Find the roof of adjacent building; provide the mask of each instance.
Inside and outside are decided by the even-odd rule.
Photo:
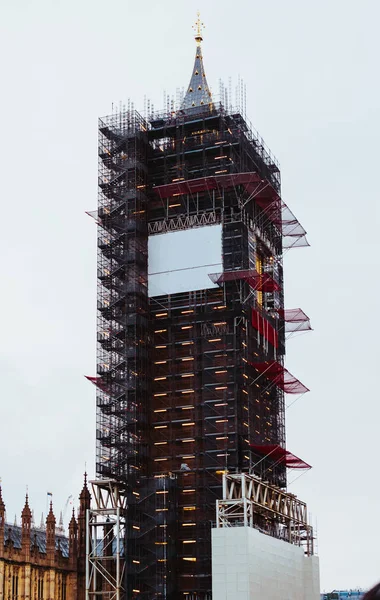
[[[326,592],[320,595],[321,600],[360,600],[364,597],[365,593],[363,590],[354,590],[334,590],[328,593]]]
[[[21,549],[21,526],[6,524],[5,526],[4,545],[11,541],[16,549]],[[32,529],[30,537],[31,541],[31,546],[37,547],[40,553],[46,553],[46,531],[39,529]],[[55,538],[56,550],[60,549],[62,553],[62,556],[67,558],[69,555],[69,540],[63,535],[56,534]]]

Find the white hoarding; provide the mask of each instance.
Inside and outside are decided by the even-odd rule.
[[[216,287],[209,278],[208,274],[222,271],[222,225],[217,225],[208,226],[150,236],[148,242],[148,291],[149,297]]]
[[[262,533],[250,527],[227,527],[212,529],[212,597],[218,600],[320,600],[319,581],[319,560],[317,556],[306,557],[302,548]]]

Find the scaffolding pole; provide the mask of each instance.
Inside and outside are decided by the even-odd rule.
[[[112,480],[99,480],[91,482],[95,506],[87,509],[86,518],[86,600],[94,600],[99,596],[104,600],[126,600],[125,581],[124,543],[125,537],[127,503],[126,498],[119,483]]]

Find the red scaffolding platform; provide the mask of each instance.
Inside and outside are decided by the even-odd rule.
[[[266,273],[260,274],[254,269],[245,270],[227,271],[223,273],[219,273],[209,274],[209,277],[213,283],[220,285],[225,282],[244,280],[250,285],[250,287],[256,291],[267,292],[279,291],[279,286],[270,275]]]
[[[107,394],[110,394],[111,392],[110,386],[105,383],[101,377],[87,376],[85,376],[85,378],[98,388]]]
[[[85,211],[85,215],[86,214],[92,218],[94,219],[97,224],[100,224],[101,220],[99,219],[98,212],[100,212],[96,209],[97,210],[89,211]]]
[[[277,332],[274,327],[270,324],[268,320],[263,317],[256,309],[252,308],[252,325],[266,340],[276,348],[278,348],[278,336]]]
[[[307,316],[301,308],[297,308],[293,309],[281,309],[278,311],[280,316],[284,319],[285,323],[285,333],[291,333],[301,331],[305,331],[312,330],[309,317]]]
[[[310,465],[287,450],[278,445],[251,445],[252,450],[265,457],[270,457],[278,463],[283,465],[289,468],[300,469],[312,469],[311,465]]]
[[[265,213],[270,221],[276,225],[281,232],[283,237],[283,247],[287,249],[294,247],[304,247],[309,246],[306,236],[306,231],[284,201],[283,201],[270,184],[268,184],[260,189],[255,186],[254,182],[247,182],[245,185],[247,191],[254,197],[255,201]]]
[[[310,245],[306,237],[306,231],[286,204],[281,200],[281,220],[282,234],[284,239],[283,242],[283,247],[287,249],[295,247],[306,247]]]
[[[287,248],[309,246],[306,236],[306,232],[293,213],[281,198],[275,189],[268,181],[264,180],[255,172],[248,172],[244,173],[237,173],[215,176],[211,176],[174,182],[164,185],[156,186],[154,190],[162,200],[171,197],[184,194],[193,194],[208,191],[232,188],[242,184],[249,195],[247,202],[252,198],[262,208],[269,220],[276,225],[281,232],[284,239],[283,246]]]
[[[307,387],[296,378],[286,369],[279,363],[275,361],[268,361],[266,362],[250,362],[249,364],[263,375],[270,381],[276,385],[286,393],[291,394],[302,394],[311,391]]]
[[[192,194],[205,191],[210,191],[218,189],[224,189],[234,187],[238,185],[244,185],[248,190],[248,186],[254,190],[257,186],[259,191],[260,187],[269,186],[273,191],[272,202],[277,194],[272,186],[268,183],[263,181],[257,172],[248,172],[246,173],[238,173],[215,176],[211,176],[181,181],[173,182],[169,184],[154,187],[154,191],[163,199],[176,195],[185,194]]]

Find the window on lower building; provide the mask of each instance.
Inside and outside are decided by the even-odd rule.
[[[17,574],[13,574],[12,577],[12,600],[18,600],[18,576]]]
[[[44,581],[42,576],[39,576],[37,586],[37,600],[44,600]]]
[[[66,600],[66,577],[64,576],[62,577],[61,588],[61,600]]]

